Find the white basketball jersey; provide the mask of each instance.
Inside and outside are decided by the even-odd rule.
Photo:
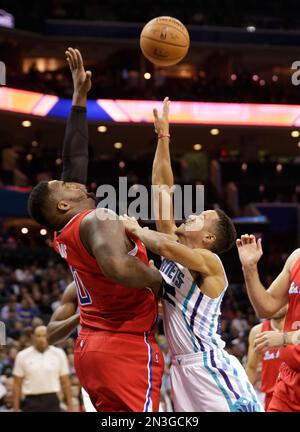
[[[172,355],[182,355],[224,348],[225,342],[221,339],[219,322],[221,301],[228,285],[228,282],[224,271],[226,285],[220,296],[213,299],[201,292],[188,269],[179,264],[163,258],[160,270],[164,280],[163,304],[164,314],[164,327],[165,333]]]

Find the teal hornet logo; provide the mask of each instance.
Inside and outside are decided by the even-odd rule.
[[[5,86],[6,84],[6,67],[4,62],[0,61],[0,85],[1,85]]]

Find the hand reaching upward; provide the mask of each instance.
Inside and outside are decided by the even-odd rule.
[[[263,253],[261,242],[261,239],[256,240],[255,236],[246,234],[242,235],[240,239],[237,239],[236,243],[238,250],[240,260],[243,267],[250,267],[256,265],[260,259]]]
[[[161,117],[158,116],[158,112],[157,109],[153,109],[154,118],[154,122],[155,132],[159,135],[169,135],[169,111],[170,101],[168,97],[166,97],[163,102],[163,106],[162,115]]]
[[[69,47],[66,52],[67,61],[71,70],[74,88],[73,105],[85,106],[86,104],[87,93],[91,88],[91,75],[92,75],[91,71],[85,71],[82,56],[79,50]]]

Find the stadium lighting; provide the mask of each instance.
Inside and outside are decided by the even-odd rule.
[[[194,144],[193,147],[195,151],[200,151],[202,149],[202,145],[200,144]]]
[[[100,125],[102,126],[98,126],[97,130],[99,133],[103,133],[107,132],[107,127],[104,125]]]
[[[214,136],[215,136],[219,135],[220,131],[219,129],[215,128],[214,128],[210,130],[210,134]]]
[[[126,165],[124,161],[120,161],[119,164],[119,168],[121,168],[121,169],[125,168],[125,164]]]
[[[41,229],[40,232],[41,235],[44,236],[47,234],[47,230],[45,229]]]
[[[23,227],[21,230],[22,235],[23,234],[27,234],[29,231],[27,227]]]
[[[25,121],[22,121],[22,126],[28,128],[29,126],[30,128],[32,124],[31,121],[27,120],[23,120]]]
[[[151,79],[151,74],[148,72],[147,71],[144,75],[144,79],[148,80]]]
[[[115,144],[114,142],[114,148],[117,149],[121,149],[123,146],[124,145],[120,142],[116,142]]]
[[[296,130],[294,130],[291,132],[291,136],[294,138],[298,138],[300,136],[300,132]]]

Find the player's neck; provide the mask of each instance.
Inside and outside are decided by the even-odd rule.
[[[271,322],[272,325],[276,330],[281,331],[282,331],[284,326],[284,318],[282,318],[278,320],[272,319]]]

